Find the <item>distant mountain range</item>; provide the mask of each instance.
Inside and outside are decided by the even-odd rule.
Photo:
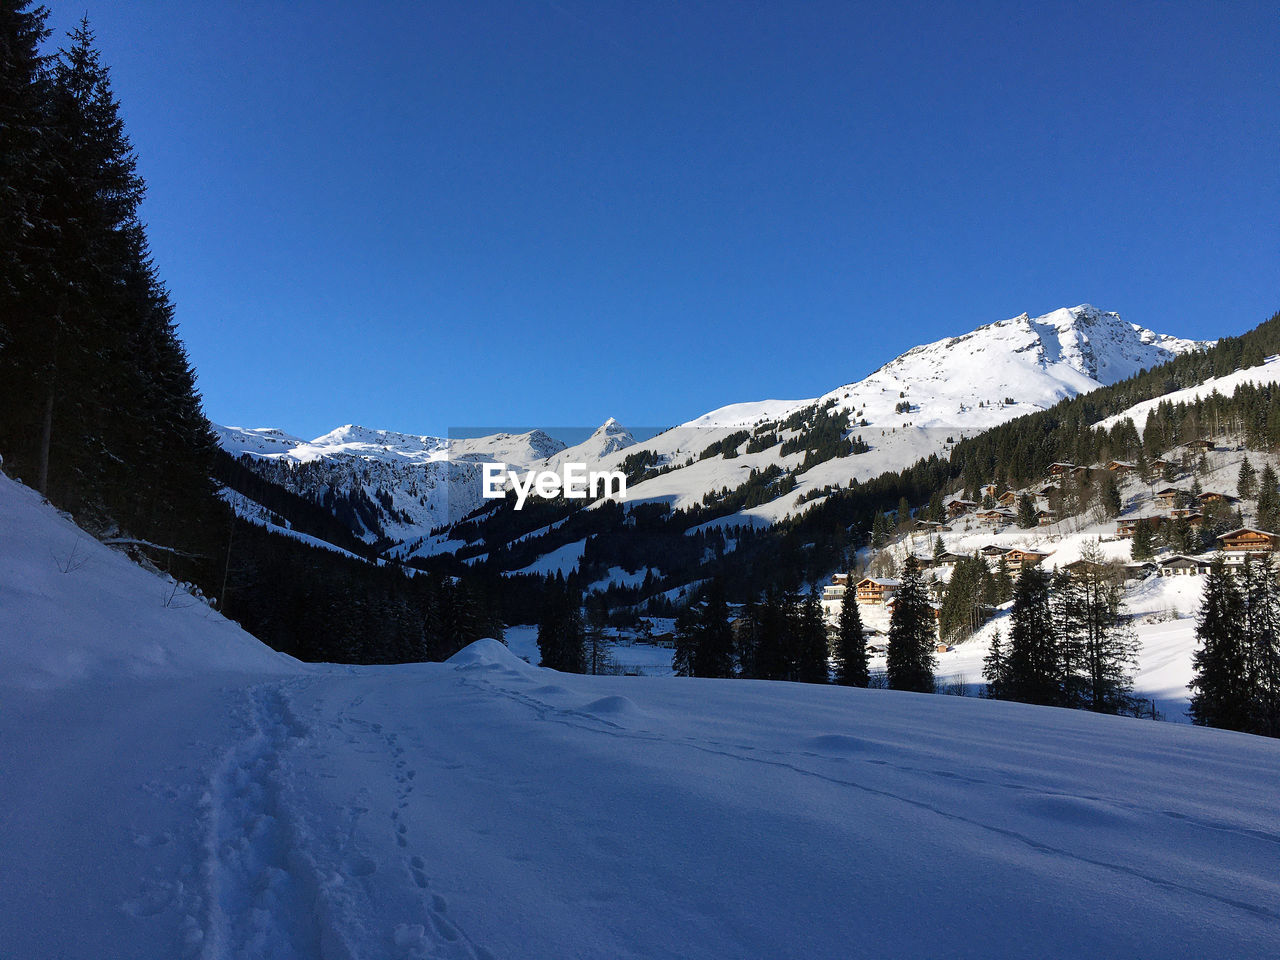
[[[909,350],[866,377],[810,399],[757,401],[727,405],[638,443],[628,430],[611,418],[584,441],[571,447],[541,431],[463,439],[409,435],[348,424],[310,441],[270,428],[215,427],[222,448],[276,483],[320,504],[347,504],[339,511],[356,535],[390,558],[405,559],[457,549],[448,527],[486,502],[480,496],[481,465],[500,462],[515,470],[553,469],[572,461],[612,468],[641,464],[649,477],[629,487],[627,501],[665,503],[676,509],[695,506],[769,473],[769,485],[754,503],[719,521],[724,524],[768,525],[819,502],[823,491],[904,467],[996,425],[1126,377],[1212,343],[1159,334],[1086,304],[1032,318],[1026,313]],[[270,514],[239,498],[237,507],[269,524]]]

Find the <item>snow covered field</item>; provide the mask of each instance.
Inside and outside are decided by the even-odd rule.
[[[268,651],[200,603],[167,603],[164,582],[84,536],[25,489],[0,476],[0,955],[7,957],[559,958],[894,957],[1265,957],[1280,953],[1280,827],[1275,810],[1280,743],[1220,731],[961,698],[759,682],[566,676],[528,666],[495,641],[481,641],[445,664],[374,668],[302,665]],[[82,563],[61,572],[73,544]]]

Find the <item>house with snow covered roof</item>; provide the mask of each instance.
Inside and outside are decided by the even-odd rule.
[[[1158,576],[1163,577],[1204,575],[1208,573],[1211,565],[1211,558],[1203,556],[1172,555],[1158,562]]]
[[[1280,534],[1249,527],[1242,527],[1217,536],[1218,544],[1230,563],[1242,563],[1247,556],[1270,555],[1280,550]]]
[[[1048,557],[1051,553],[1041,551],[1024,549],[1015,547],[1005,552],[1003,558],[1008,569],[1012,572],[1019,572],[1025,568],[1037,566]]]
[[[1002,509],[993,509],[977,512],[976,517],[980,523],[986,526],[996,527],[1005,525],[1011,522],[1015,519],[1015,515],[1010,511]]]

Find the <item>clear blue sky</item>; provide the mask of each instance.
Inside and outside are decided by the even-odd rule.
[[[211,419],[315,435],[347,422],[427,434],[473,424],[676,423],[733,400],[809,397],[860,377],[908,347],[1013,315],[1088,301],[1163,332],[1204,338],[1243,331],[1280,308],[1280,14],[1272,3],[860,3],[535,0],[524,2],[272,2],[87,0],[150,191],[144,210],[157,263],[170,288]],[[60,30],[86,7],[50,0]]]

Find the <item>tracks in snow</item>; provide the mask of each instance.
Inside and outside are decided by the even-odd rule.
[[[204,849],[205,924],[197,941],[199,960],[356,960],[365,956],[403,960],[492,960],[492,954],[477,945],[447,916],[447,900],[431,888],[427,861],[413,849],[411,821],[415,775],[397,734],[348,712],[362,705],[361,697],[333,712],[323,699],[315,704],[317,724],[308,726],[295,711],[291,697],[300,681],[283,681],[250,687],[242,718],[244,737],[225,754],[202,801],[206,829]],[[353,754],[373,762],[373,777],[353,783],[350,761]],[[387,834],[371,836],[365,817],[382,803]],[[324,770],[332,757],[341,773]],[[380,784],[383,774],[395,784]]]
[[[208,819],[205,871],[208,900],[208,920],[202,957],[206,960],[326,957],[321,947],[325,939],[317,909],[318,878],[298,855],[302,839],[283,802],[284,786],[281,753],[293,741],[302,740],[308,732],[292,712],[283,684],[266,684],[249,690],[245,739],[229,751],[206,796]]]

